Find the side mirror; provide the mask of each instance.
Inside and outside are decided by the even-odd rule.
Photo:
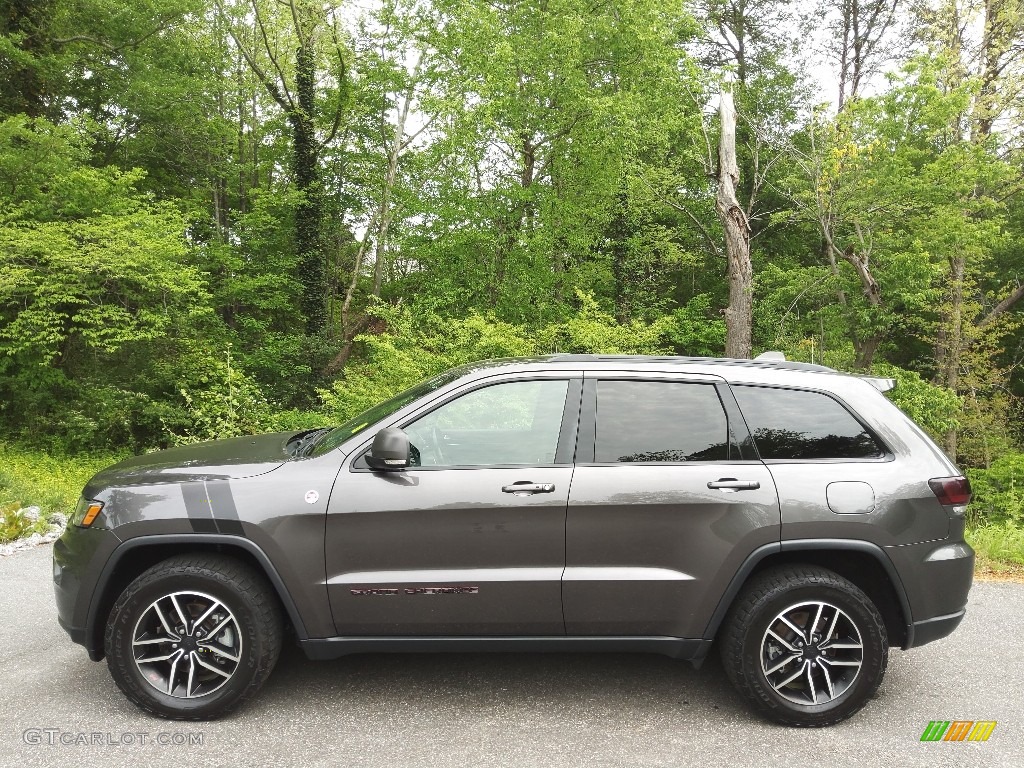
[[[366,457],[366,463],[373,471],[400,471],[406,469],[410,464],[410,443],[408,435],[401,429],[396,427],[388,427],[380,430],[376,435],[371,448]]]

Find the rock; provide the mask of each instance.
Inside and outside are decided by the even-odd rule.
[[[52,512],[47,518],[47,522],[51,525],[57,526],[62,529],[66,527],[68,519],[66,515],[60,512]]]
[[[41,511],[38,506],[28,506],[30,507],[25,507],[19,510],[19,514],[25,519],[33,523],[38,521]]]

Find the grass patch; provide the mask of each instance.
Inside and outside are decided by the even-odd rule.
[[[47,517],[56,512],[70,515],[86,482],[99,470],[119,460],[122,456],[108,453],[84,456],[54,456],[43,452],[0,443],[0,541],[11,540],[36,532],[45,532],[48,528]],[[27,528],[18,520],[17,509],[31,506],[40,507],[39,521]]]
[[[967,542],[976,550],[978,572],[988,572],[993,574],[1008,573],[1024,574],[1024,530],[1010,521],[1000,521],[969,527],[966,533]]]

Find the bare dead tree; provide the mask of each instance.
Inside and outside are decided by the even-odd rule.
[[[834,2],[839,14],[832,28],[833,38],[838,47],[839,68],[838,99],[837,108],[841,111],[846,103],[859,97],[867,77],[878,69],[888,58],[885,42],[897,19],[897,12],[902,0],[826,0],[827,4]]]
[[[753,273],[750,257],[750,228],[746,212],[737,199],[736,190],[740,178],[736,152],[736,126],[737,118],[731,89],[725,84],[720,95],[720,127],[718,185],[715,207],[724,229],[729,289],[729,304],[725,312],[727,333],[725,355],[732,358],[750,358],[752,349]]]

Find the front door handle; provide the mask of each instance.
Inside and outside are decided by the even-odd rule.
[[[502,487],[502,493],[511,493],[517,495],[530,495],[540,493],[551,493],[555,491],[555,485],[550,483],[534,483],[527,481],[520,481],[513,484]]]
[[[730,491],[749,490],[756,490],[760,488],[760,483],[757,481],[752,481],[738,480],[734,478],[722,478],[716,481],[706,483],[709,489],[717,489]]]

